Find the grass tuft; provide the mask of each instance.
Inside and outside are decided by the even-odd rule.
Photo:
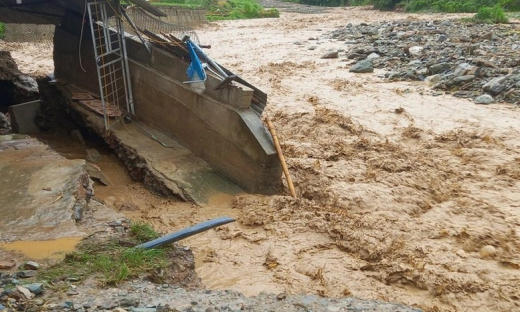
[[[88,276],[95,275],[102,286],[117,286],[122,282],[132,278],[138,277],[152,270],[162,268],[168,265],[167,248],[152,249],[147,250],[120,246],[118,240],[115,239],[106,241],[98,241],[90,240],[82,242],[78,247],[77,251],[67,254],[63,262],[44,270],[39,273],[38,278],[43,281],[53,282],[70,278],[84,279]],[[159,237],[158,233],[154,231],[150,225],[142,223],[133,223],[130,228],[130,234],[132,239],[140,243]]]
[[[137,223],[132,223],[130,227],[130,234],[140,243],[146,242],[157,238],[160,236],[153,228],[152,226],[143,222],[135,222]]]
[[[477,14],[473,18],[478,21],[489,22],[498,24],[499,23],[509,23],[509,21],[504,11],[501,6],[497,5],[493,6],[495,7],[483,7],[479,9]]]

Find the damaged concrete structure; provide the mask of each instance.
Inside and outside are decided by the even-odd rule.
[[[108,142],[135,152],[135,157],[144,159],[142,163],[156,168],[149,173],[172,193],[198,203],[204,203],[215,193],[224,192],[230,194],[245,192],[271,194],[281,191],[281,167],[271,137],[260,118],[268,96],[252,86],[234,83],[215,90],[223,78],[208,73],[205,91],[201,94],[196,93],[185,83],[188,64],[176,55],[152,42],[144,43],[136,36],[125,33],[129,73],[134,112],[122,108],[122,115],[118,118],[110,118],[108,130],[103,128],[102,117],[91,112],[71,97],[76,92],[87,92],[100,97],[99,77],[97,73],[95,51],[90,30],[89,20],[84,18],[85,0],[59,1],[39,1],[23,0],[22,6],[13,1],[2,0],[0,4],[0,21],[46,22],[57,25],[54,37],[55,82],[71,107],[82,115],[87,124],[106,138]],[[155,144],[154,149],[165,149],[157,153],[150,150],[151,144],[145,143],[138,145],[131,141],[139,135],[144,135]],[[137,123],[126,123],[124,117],[129,116]],[[199,189],[197,183],[204,184],[204,192]],[[111,6],[117,5],[118,1],[110,1]],[[155,155],[162,154],[160,161]]]

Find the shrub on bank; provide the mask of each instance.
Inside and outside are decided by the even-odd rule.
[[[265,10],[256,0],[161,0],[152,2],[153,5],[160,6],[175,6],[195,9],[196,8],[202,8],[207,10],[207,16],[208,20],[248,19],[253,18],[260,18],[279,17],[279,13],[278,10],[274,9]]]
[[[507,23],[509,22],[507,17],[503,9],[498,5],[497,5],[493,7],[484,7],[480,8],[474,18],[476,20],[487,22],[498,23]]]
[[[255,0],[229,0],[227,1],[219,1],[213,4],[208,10],[207,18],[211,21],[216,20],[242,19],[261,18],[274,18],[279,17],[279,11],[275,9],[265,9]]]

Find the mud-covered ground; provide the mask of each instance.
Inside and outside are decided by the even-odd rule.
[[[110,206],[133,218],[151,221],[159,231],[168,232],[220,215],[235,216],[239,222],[184,240],[195,254],[198,273],[207,289],[234,289],[248,296],[262,293],[304,293],[333,298],[349,296],[402,303],[432,311],[512,311],[520,309],[520,232],[520,153],[520,115],[513,105],[496,104],[482,107],[467,100],[432,92],[424,82],[386,82],[380,78],[385,72],[376,68],[373,74],[349,73],[350,64],[341,59],[320,59],[324,53],[341,45],[347,53],[350,46],[325,35],[345,25],[386,21],[451,19],[461,16],[393,13],[353,8],[335,8],[315,14],[282,12],[280,19],[267,19],[215,22],[197,30],[202,43],[213,45],[208,55],[269,93],[269,104],[266,111],[277,129],[299,197],[242,195],[233,199],[223,197],[206,207],[197,207],[153,196],[139,184],[133,183],[97,189],[96,195]]]
[[[419,82],[386,83],[376,76],[382,73],[376,69],[375,74],[352,74],[342,59],[320,59],[321,55],[340,44],[348,51],[349,45],[322,35],[347,24],[371,23],[384,20],[415,19],[428,20],[458,18],[450,15],[411,15],[346,8],[310,15],[284,13],[279,20],[258,20],[219,22],[199,31],[201,40],[212,44],[211,56],[230,67],[265,90],[270,96],[267,112],[277,128],[300,199],[246,195],[235,198],[233,206],[240,223],[236,227],[219,231],[220,239],[206,236],[207,243],[197,242],[203,264],[198,272],[216,287],[231,287],[253,294],[263,290],[313,293],[333,297],[348,295],[401,302],[434,311],[511,311],[519,308],[520,290],[517,286],[520,275],[519,247],[520,195],[519,112],[511,105],[478,106],[472,102],[447,95],[429,95],[428,86]],[[216,278],[210,277],[214,271],[226,272]]]
[[[130,216],[150,221],[161,231],[167,232],[220,215],[229,215],[239,218],[237,223],[196,236],[185,241],[195,253],[198,273],[204,285],[211,289],[233,289],[249,295],[262,293],[305,293],[334,298],[349,296],[402,303],[432,311],[512,311],[519,308],[520,238],[517,228],[520,223],[519,145],[520,115],[513,105],[479,106],[470,101],[434,92],[423,82],[384,82],[384,70],[376,69],[374,74],[354,74],[349,72],[350,64],[341,59],[321,59],[322,54],[343,44],[346,54],[350,46],[326,35],[348,23],[357,24],[383,21],[448,19],[461,17],[442,15],[411,15],[340,7],[316,14],[282,13],[281,18],[213,23],[199,30],[198,34],[204,44],[212,44],[209,55],[269,93],[269,104],[266,112],[277,128],[299,197],[242,195],[232,199],[224,197],[207,207],[196,207],[154,197],[134,184],[132,192],[124,189],[107,197],[105,201]]]

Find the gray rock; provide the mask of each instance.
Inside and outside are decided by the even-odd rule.
[[[38,85],[35,79],[30,76],[22,74],[17,74],[13,80],[14,85],[16,86],[17,90],[21,95],[26,96],[31,96],[35,95],[39,93],[39,90]]]
[[[374,70],[373,65],[371,60],[362,60],[353,65],[349,70],[349,72],[358,73],[372,73]]]
[[[485,105],[494,103],[494,100],[492,96],[488,94],[484,94],[480,96],[479,96],[473,100],[477,104],[483,104]]]
[[[423,50],[424,50],[424,47],[420,46],[413,46],[408,49],[408,50],[410,54],[416,56],[421,55]]]
[[[5,115],[2,113],[0,113],[0,129],[9,129],[10,127],[10,122],[6,115]],[[2,265],[4,264],[11,263],[11,262],[6,262],[2,261],[4,262],[0,262],[0,268],[5,269],[10,267],[7,266]],[[13,263],[11,267],[10,268],[14,267],[14,262],[12,262]]]
[[[159,304],[156,309],[157,312],[169,312],[171,311],[171,307],[167,304],[164,305],[160,304]]]
[[[431,85],[438,83],[442,80],[442,75],[438,74],[430,76],[425,79],[425,82],[429,83]]]
[[[441,35],[443,34],[439,35],[439,36],[437,40],[439,42],[443,42],[447,40],[449,38],[445,35]]]
[[[33,294],[30,290],[23,286],[17,286],[17,291],[23,294],[25,298],[30,299],[34,298],[35,294]]]
[[[62,305],[63,308],[72,309],[74,308],[74,306],[73,302],[69,301],[65,301]]]
[[[131,307],[130,310],[132,312],[155,312],[158,310],[155,308],[139,308]]]
[[[467,63],[462,63],[458,65],[453,74],[456,77],[472,74],[473,74],[476,72],[477,68],[476,66],[471,65]]]
[[[0,51],[0,80],[10,81],[14,78],[16,74],[20,73],[16,63],[12,57],[10,52],[8,51]]]
[[[25,270],[17,273],[17,276],[21,278],[28,278],[36,276],[36,273],[38,273],[34,270]]]
[[[463,83],[471,81],[475,79],[475,76],[473,75],[464,75],[466,76],[461,76],[454,78],[453,82],[454,81],[456,83]]]
[[[28,262],[24,263],[22,268],[26,270],[38,270],[40,268],[40,264],[36,262],[32,261],[26,261]]]
[[[350,59],[354,59],[359,60],[366,59],[366,54],[356,53],[351,53],[347,55],[347,58]]]
[[[494,95],[497,95],[503,91],[506,87],[506,82],[507,78],[504,76],[500,76],[502,77],[498,77],[491,80],[482,87],[484,91],[490,93]]]
[[[119,303],[120,306],[125,308],[128,307],[137,307],[139,303],[138,300],[137,300],[133,298],[124,298],[120,300]]]
[[[339,52],[337,51],[330,51],[326,52],[323,56],[322,54],[321,59],[329,59],[338,58],[339,54]]]
[[[102,304],[102,308],[106,310],[111,310],[117,307],[119,305],[115,302],[113,301],[110,301],[106,302]]]
[[[369,54],[366,59],[370,60],[378,58],[380,58],[380,55],[374,52],[374,53]]]
[[[315,46],[311,46],[307,49],[310,50],[316,50],[317,47]]]
[[[443,62],[444,63],[435,64],[429,67],[430,73],[432,74],[436,74],[449,70],[451,66],[449,63]]]
[[[36,295],[39,295],[43,293],[43,284],[41,283],[34,283],[30,284],[24,285],[28,290]]]
[[[418,60],[415,60],[411,61],[407,64],[410,66],[418,66],[422,65],[422,61]]]

